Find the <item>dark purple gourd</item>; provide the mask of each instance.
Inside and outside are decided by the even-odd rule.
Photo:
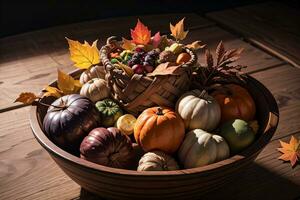
[[[128,169],[132,165],[134,154],[132,144],[130,138],[126,135],[122,134],[117,128],[112,127],[108,128],[96,128],[91,131],[88,136],[85,137],[81,144],[80,148],[81,158],[99,164],[111,167],[118,168],[124,168]]]
[[[83,96],[76,94],[70,94],[62,97],[54,101],[48,109],[47,113],[44,118],[43,123],[43,128],[45,132],[49,138],[51,140],[60,147],[70,152],[74,153],[78,152],[80,144],[83,139],[93,128],[97,127],[100,120],[100,116],[91,100]]]

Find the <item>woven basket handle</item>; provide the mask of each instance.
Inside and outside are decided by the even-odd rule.
[[[122,40],[120,37],[116,36],[112,36],[108,38],[107,39],[106,44],[111,46],[114,47],[118,47],[121,45],[117,44]]]

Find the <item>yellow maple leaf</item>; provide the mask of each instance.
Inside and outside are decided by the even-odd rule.
[[[121,46],[123,49],[133,51],[136,46],[136,44],[135,44],[129,40],[128,40],[124,38],[123,39],[122,43],[123,43]]]
[[[87,42],[85,40],[84,44],[79,43],[81,42],[76,41],[66,38],[68,42],[69,46],[70,54],[70,58],[75,64],[75,66],[81,69],[87,69],[93,65],[98,64],[99,64],[100,60],[99,49],[98,51],[97,44],[97,40],[93,42],[92,46]]]
[[[45,91],[47,91],[42,95],[44,96],[42,97],[53,96],[57,98],[61,97],[63,95],[63,91],[62,91],[55,87],[47,86],[46,86],[44,90]]]
[[[58,87],[63,93],[64,94],[71,94],[76,93],[80,90],[81,86],[80,82],[77,80],[76,80],[71,76],[58,69],[58,79],[57,83]]]
[[[187,35],[188,31],[184,31],[184,19],[186,18],[184,18],[181,20],[174,26],[170,23],[170,29],[172,34],[171,35],[177,40],[181,40],[185,39],[185,38]]]
[[[294,166],[297,162],[300,159],[297,157],[300,157],[300,141],[298,141],[298,139],[293,136],[292,136],[289,143],[284,142],[280,140],[281,141],[279,141],[282,147],[283,148],[276,148],[282,153],[284,153],[277,159],[280,159],[286,161],[290,161],[291,165]]]
[[[33,93],[31,92],[22,92],[19,96],[14,102],[20,102],[24,104],[31,104],[37,99],[38,99],[40,98]]]

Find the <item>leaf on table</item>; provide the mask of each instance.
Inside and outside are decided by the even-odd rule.
[[[93,65],[97,64],[100,62],[100,58],[99,51],[97,47],[97,40],[93,42],[92,46],[87,42],[85,40],[84,44],[79,43],[81,42],[76,41],[66,38],[68,42],[69,46],[70,54],[70,58],[75,64],[75,66],[81,69],[87,69]]]
[[[181,70],[182,70],[181,65],[175,65],[174,63],[166,62],[165,63],[159,64],[152,73],[148,73],[147,76],[151,76],[164,75],[176,75],[180,74]]]
[[[202,49],[202,48],[206,47],[206,45],[201,43],[201,41],[197,40],[198,41],[194,41],[194,42],[187,45],[185,46],[188,48],[194,50]]]
[[[37,99],[38,99],[40,98],[33,93],[31,92],[22,92],[19,96],[14,102],[14,103],[16,102],[20,102],[24,104],[31,104]]]
[[[292,135],[289,143],[284,142],[280,140],[280,145],[281,143],[282,148],[276,148],[282,153],[284,154],[277,158],[285,161],[289,161],[291,163],[292,167],[296,164],[300,157],[300,141],[296,138],[293,136]]]
[[[159,45],[161,41],[161,39],[160,32],[158,32],[153,36],[152,41],[153,48],[157,48]]]
[[[131,32],[132,42],[135,42],[133,43],[138,44],[145,45],[149,43],[151,39],[151,31],[147,28],[149,27],[145,26],[138,18],[138,21],[133,31],[131,28]]]
[[[46,86],[44,90],[45,94],[44,92],[43,97],[53,96],[57,98],[61,97],[63,95],[63,91],[62,91],[55,87],[50,86]]]
[[[71,76],[58,69],[58,79],[57,83],[58,87],[63,93],[64,94],[73,94],[78,92],[81,87],[81,85],[78,80],[76,80]]]
[[[181,20],[174,26],[170,23],[170,25],[171,35],[177,40],[181,40],[185,39],[185,38],[187,35],[188,31],[184,31],[184,19],[186,18],[184,18]]]
[[[126,50],[130,50],[131,51],[135,49],[136,45],[136,44],[131,41],[124,38],[122,39],[122,43],[121,47]]]

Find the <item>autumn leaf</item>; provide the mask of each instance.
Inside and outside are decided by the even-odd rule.
[[[171,35],[177,40],[181,40],[185,39],[185,38],[187,35],[188,31],[184,31],[184,19],[186,18],[184,18],[181,20],[174,26],[170,23],[170,25]]]
[[[173,63],[168,62],[164,62],[166,63],[159,64],[152,73],[148,73],[147,76],[151,76],[164,75],[176,75],[180,74],[180,72],[181,68],[182,70],[181,65],[173,65]]]
[[[207,49],[205,52],[206,63],[208,67],[213,67],[214,64],[213,57],[209,50]]]
[[[186,47],[191,49],[194,50],[202,49],[202,48],[206,47],[206,45],[201,43],[201,41],[197,40],[199,41],[194,41],[193,43],[186,45]]]
[[[133,50],[135,49],[136,45],[136,44],[131,41],[124,38],[123,38],[122,42],[123,44],[121,46],[123,49],[132,51]]]
[[[58,79],[57,83],[58,87],[63,93],[64,94],[70,94],[77,93],[81,87],[81,85],[79,81],[74,79],[73,77],[69,75],[58,69]]]
[[[225,51],[226,53],[225,48],[222,41],[220,41],[216,49],[217,63],[218,64],[219,64],[221,59],[225,53]]]
[[[79,43],[81,42],[76,41],[66,38],[68,42],[69,46],[70,54],[70,58],[75,64],[75,66],[81,69],[87,69],[91,66],[99,63],[100,61],[99,51],[97,47],[97,40],[93,42],[92,46],[87,42],[85,40],[84,44]]]
[[[31,104],[37,99],[38,99],[40,98],[33,93],[31,92],[22,92],[19,96],[14,102],[20,102],[24,104]]]
[[[300,157],[300,141],[296,138],[293,136],[292,136],[289,143],[286,143],[280,140],[280,145],[281,143],[282,148],[276,148],[282,153],[284,153],[277,159],[280,159],[286,161],[290,161],[292,167],[295,166],[295,165]]]
[[[160,32],[158,32],[153,36],[152,40],[152,44],[154,48],[157,48],[159,46],[161,39]]]
[[[147,28],[149,27],[145,26],[138,18],[138,21],[133,31],[131,28],[131,33],[132,41],[133,43],[138,44],[145,45],[149,43],[151,39],[151,31]]]
[[[122,63],[118,61],[117,60],[118,63],[114,65],[116,66],[120,69],[121,69],[129,76],[131,77],[135,74],[134,73],[133,69]]]
[[[62,91],[55,87],[47,86],[46,86],[44,90],[46,92],[42,95],[45,97],[49,96],[53,96],[57,98],[61,97],[63,95],[63,91]]]

